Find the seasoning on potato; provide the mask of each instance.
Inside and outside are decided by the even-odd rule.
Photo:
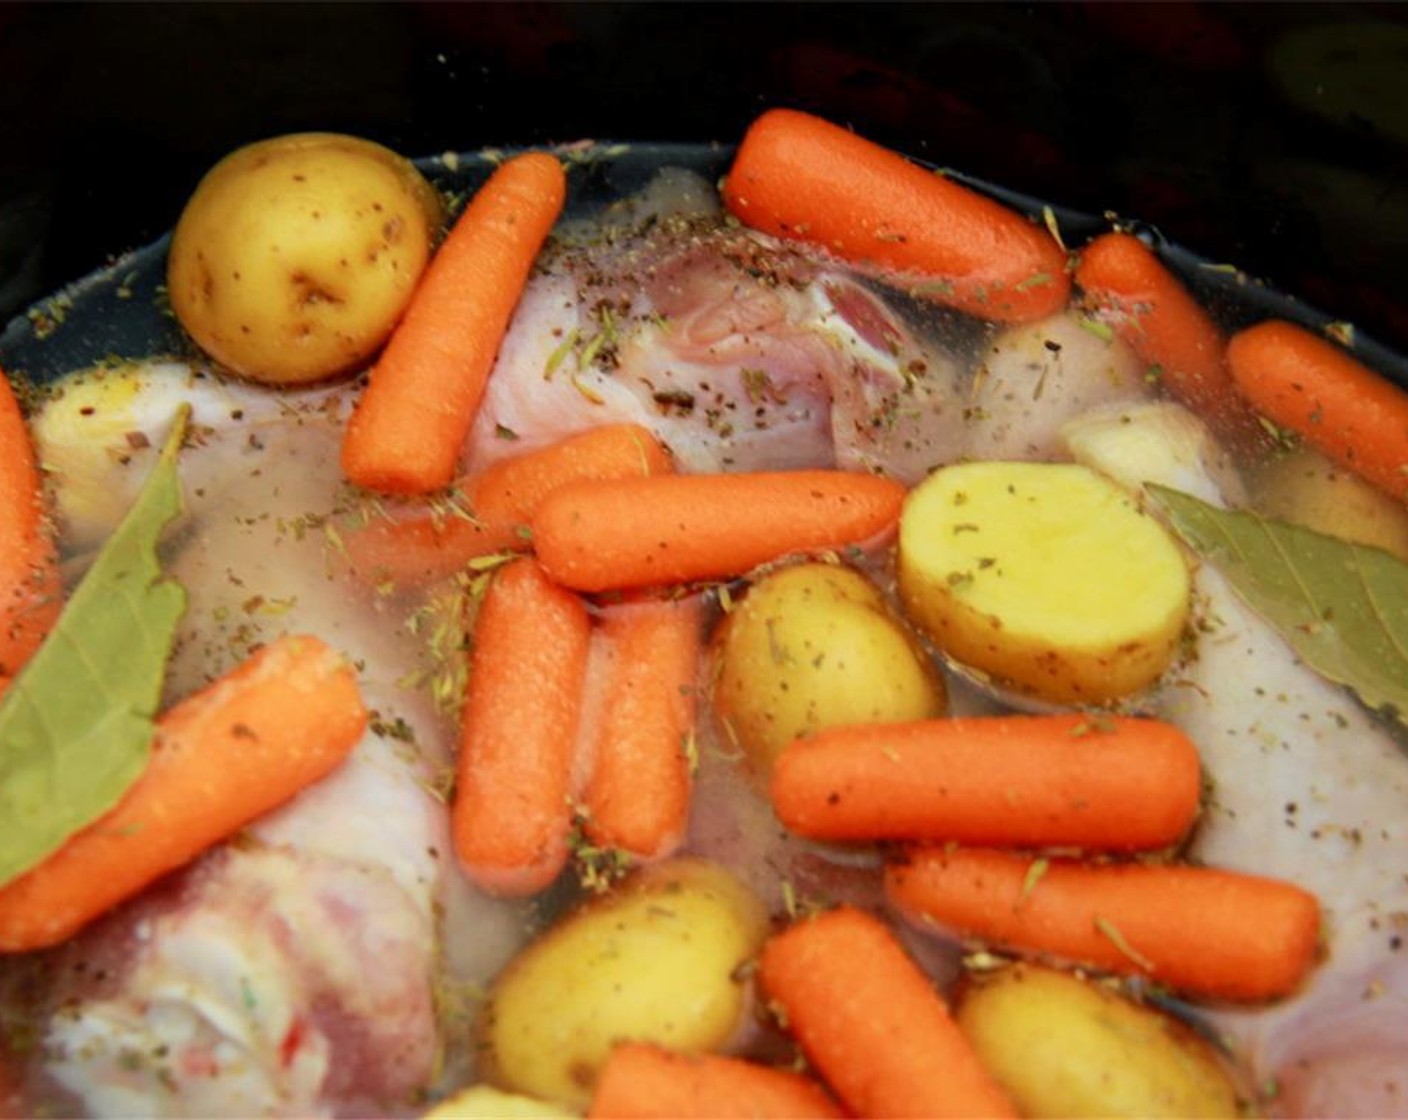
[[[1104,703],[1124,698],[1155,682],[1176,655],[1190,607],[1190,572],[1176,541],[1118,486],[1082,465],[988,461],[959,464],[938,470],[909,494],[900,525],[898,564],[899,592],[909,614],[951,659],[1039,699],[1060,703]]]
[[[255,142],[224,157],[199,183],[175,227],[168,261],[168,285],[174,313],[194,341],[215,360],[244,377],[271,384],[296,384],[321,380],[357,367],[383,344],[402,314],[429,259],[443,216],[438,193],[409,161],[370,140],[330,133],[301,133]]]
[[[1167,1014],[1067,973],[1030,964],[1018,964],[972,978],[959,1003],[954,1017],[970,1044],[1025,1117],[1235,1117],[1241,1115],[1237,1091],[1212,1047],[1189,1028]]]
[[[796,737],[840,724],[926,719],[942,715],[946,709],[945,684],[923,650],[888,606],[878,588],[858,571],[817,561],[784,568],[761,578],[727,617],[716,638],[717,675],[712,696],[718,712],[760,773],[766,776],[781,750]]]
[[[701,859],[681,858],[645,867],[623,881],[615,891],[590,902],[554,926],[521,952],[495,982],[485,1007],[481,1030],[483,1074],[490,1083],[517,1093],[579,1109],[587,1106],[597,1074],[616,1042],[626,1040],[654,1042],[682,1052],[723,1050],[747,1020],[751,989],[739,970],[758,952],[768,929],[763,902],[722,866]]]

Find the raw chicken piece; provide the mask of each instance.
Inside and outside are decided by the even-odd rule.
[[[113,529],[135,497],[167,437],[179,406],[190,405],[189,429],[197,441],[206,433],[218,433],[233,446],[226,455],[186,457],[181,476],[188,506],[213,501],[239,473],[231,464],[258,458],[260,433],[301,413],[313,414],[319,408],[344,409],[346,394],[325,386],[276,394],[251,392],[249,386],[174,361],[88,368],[65,379],[57,395],[48,400],[30,424],[37,454],[49,479],[55,514],[67,550],[78,552],[96,549]]]
[[[116,992],[107,998],[78,999],[56,1013],[43,1040],[46,1073],[81,1102],[86,1115],[150,1117],[292,1115],[404,1110],[433,1074],[438,1041],[432,983],[431,924],[390,876],[376,868],[280,848],[225,851],[201,869],[197,884],[176,906],[133,930],[138,945]]]
[[[1199,639],[1197,657],[1166,691],[1159,712],[1184,727],[1199,746],[1215,787],[1192,852],[1212,864],[1290,879],[1315,892],[1325,910],[1327,957],[1304,992],[1282,1007],[1257,1013],[1225,1012],[1216,1021],[1247,1052],[1260,1080],[1277,1085],[1277,1112],[1298,1116],[1408,1116],[1408,838],[1408,755],[1388,731],[1343,691],[1302,664],[1274,631],[1237,598],[1220,574],[1204,565],[1195,581],[1208,627]]]
[[[711,218],[674,216],[629,233],[604,255],[565,243],[546,256],[521,302],[503,345],[466,452],[471,469],[603,423],[631,421],[649,427],[671,448],[685,470],[755,470],[826,466],[882,471],[909,483],[957,454],[962,423],[953,362],[917,336],[893,309],[856,281],[758,235],[729,229]]]
[[[1049,460],[1065,456],[1058,433],[1065,422],[1099,406],[1148,399],[1153,391],[1143,365],[1122,341],[1090,329],[1090,322],[1076,313],[1062,312],[1035,323],[1008,328],[998,335],[977,365],[965,404],[968,420],[965,451],[973,459]]]
[[[1180,725],[1198,745],[1213,791],[1189,853],[1207,864],[1293,880],[1317,895],[1324,909],[1326,956],[1303,991],[1275,1008],[1217,1011],[1212,1023],[1247,1060],[1274,1113],[1289,1116],[1408,1116],[1408,826],[1408,754],[1385,725],[1302,662],[1271,627],[1241,602],[1217,569],[1202,563],[1194,574],[1199,626],[1196,652],[1154,700],[1154,712]],[[1188,414],[1171,426],[1148,410],[1102,420],[1119,428],[1119,440],[1103,442],[1093,430],[1101,421],[1075,428],[1074,455],[1136,491],[1147,481],[1201,492],[1203,499],[1223,503],[1218,481],[1192,449],[1208,447],[1208,439],[1187,440]],[[1136,425],[1144,440],[1133,441],[1130,425]]]
[[[339,410],[333,398],[283,398],[281,416],[260,415],[260,390],[245,390],[255,399],[226,407],[202,432],[197,475],[220,483],[191,489],[191,518],[172,541],[167,567],[191,594],[168,675],[168,695],[183,695],[227,669],[257,645],[287,631],[315,632],[356,662],[372,726],[347,763],[286,806],[61,950],[59,960],[104,963],[97,984],[94,969],[62,969],[45,999],[62,1005],[41,1023],[32,1078],[67,1091],[85,1114],[158,1116],[384,1114],[409,1111],[439,1070],[443,978],[439,939],[450,851],[444,803],[432,792],[448,761],[447,732],[429,697],[401,683],[417,667],[418,641],[400,630],[398,616],[331,577],[318,512],[334,507],[339,491]],[[131,413],[157,422],[174,384],[199,389],[169,367],[135,377]]]
[[[1237,467],[1203,422],[1187,408],[1169,401],[1155,400],[1098,407],[1075,417],[1059,428],[1059,440],[1072,458],[1104,472],[1138,493],[1144,481],[1154,481],[1219,506],[1244,506],[1246,489]]]

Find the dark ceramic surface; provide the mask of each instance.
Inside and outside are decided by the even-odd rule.
[[[0,318],[164,235],[202,171],[233,146],[266,135],[312,127],[357,132],[413,155],[602,138],[728,145],[765,106],[789,105],[821,113],[913,155],[1080,213],[1137,218],[1172,243],[1211,262],[1230,262],[1298,300],[1305,314],[1354,322],[1364,337],[1408,353],[1408,6],[1372,4],[571,4],[99,4],[0,4]],[[1221,274],[1201,270],[1200,281],[1224,284]]]

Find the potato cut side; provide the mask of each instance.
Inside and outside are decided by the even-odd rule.
[[[1127,696],[1153,683],[1173,661],[1190,608],[1190,575],[1181,551],[1169,533],[1116,485],[1082,465],[977,461],[940,469],[910,493],[900,522],[899,589],[908,613],[949,658],[1041,699],[1062,703],[1105,703]]]

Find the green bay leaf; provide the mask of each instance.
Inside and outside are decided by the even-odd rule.
[[[148,759],[167,665],[178,624],[187,603],[182,586],[163,575],[156,549],[164,528],[181,512],[182,500],[177,461],[190,410],[184,405],[139,495],[71,595],[51,632],[0,700],[0,885],[40,863],[75,833],[110,810],[142,772]]]
[[[1408,724],[1408,565],[1388,552],[1248,512],[1223,510],[1175,490],[1150,484],[1147,488],[1181,538],[1227,578],[1236,594],[1279,632],[1305,663],[1327,678],[1352,690],[1364,704]]]

